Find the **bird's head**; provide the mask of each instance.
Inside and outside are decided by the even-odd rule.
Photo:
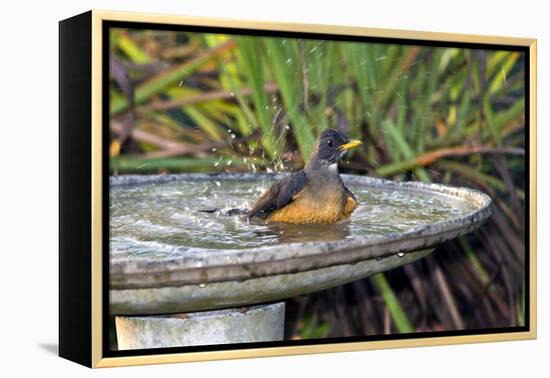
[[[309,164],[310,167],[315,168],[334,166],[345,154],[350,149],[356,147],[363,143],[359,140],[352,140],[343,132],[331,129],[325,129],[319,136],[315,144]]]

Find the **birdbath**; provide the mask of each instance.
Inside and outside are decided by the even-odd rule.
[[[182,174],[154,176],[119,176],[110,178],[110,313],[114,315],[119,349],[129,349],[281,340],[283,336],[285,299],[348,283],[416,261],[431,253],[438,244],[473,231],[492,215],[491,199],[487,195],[472,189],[417,182],[395,182],[363,176],[342,175],[343,182],[357,197],[359,206],[349,219],[331,225],[313,225],[267,224],[250,222],[243,216],[224,214],[223,209],[248,207],[280,174]],[[206,213],[199,210],[221,208],[222,212]]]

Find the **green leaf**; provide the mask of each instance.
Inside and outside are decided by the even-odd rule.
[[[276,149],[276,141],[273,133],[272,116],[269,105],[268,98],[265,89],[266,79],[264,69],[264,61],[261,53],[261,46],[258,39],[254,37],[239,37],[237,41],[242,57],[242,64],[244,69],[244,73],[252,89],[252,97],[262,133],[262,144],[269,156],[274,157]]]
[[[315,138],[312,132],[312,128],[307,119],[301,110],[303,102],[303,94],[302,79],[299,67],[299,58],[297,42],[294,40],[289,40],[278,38],[266,38],[266,44],[270,54],[271,69],[281,92],[284,107],[288,116],[292,122],[292,129],[296,137],[301,154],[304,161],[310,157]]]
[[[382,296],[387,307],[399,333],[411,333],[415,331],[411,323],[399,302],[387,280],[384,273],[377,273],[370,278],[380,295]]]
[[[153,77],[137,87],[135,93],[135,100],[137,106],[152,97],[166,90],[169,86],[177,84],[213,58],[229,49],[231,45],[231,41],[227,43],[203,52],[194,58],[178,65]],[[118,101],[111,101],[110,108],[110,112],[111,116],[121,113],[128,108],[128,103],[126,99],[122,99]]]

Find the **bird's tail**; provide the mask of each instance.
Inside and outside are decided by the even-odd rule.
[[[212,208],[208,209],[204,209],[198,210],[199,212],[208,213],[227,216],[248,215],[249,215],[250,211],[250,209],[244,208],[233,208],[229,209],[217,208]]]

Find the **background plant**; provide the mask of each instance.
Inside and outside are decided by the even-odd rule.
[[[343,129],[351,136],[366,141],[366,148],[354,152],[342,165],[342,171],[401,180],[431,181],[482,189],[495,199],[495,215],[483,228],[473,234],[442,245],[435,254],[413,264],[340,287],[289,300],[286,332],[288,338],[302,338],[511,326],[524,324],[525,211],[525,84],[523,52],[508,51],[282,38],[116,29],[111,32],[110,87],[111,174],[204,171],[244,171],[300,169],[308,157],[316,136],[327,127]]]

